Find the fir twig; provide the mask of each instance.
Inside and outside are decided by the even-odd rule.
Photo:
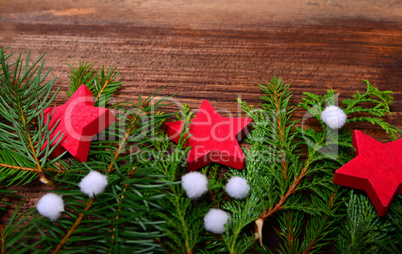
[[[107,79],[104,83],[101,89],[97,95],[96,94],[95,102],[97,102],[102,94],[103,92],[106,88],[110,82],[110,79]]]
[[[128,183],[124,184],[123,190],[121,195],[119,199],[119,206],[117,210],[119,214],[120,211],[121,213],[122,208],[123,200],[126,196],[126,193],[130,185],[131,184]],[[113,227],[111,237],[112,240],[111,245],[115,244],[114,243],[116,227]],[[135,166],[128,174],[127,180],[128,179],[130,179],[135,171]],[[120,216],[118,213],[115,217],[115,220],[118,221],[120,217]]]
[[[73,221],[62,227],[68,228],[52,253],[57,253],[64,249],[67,243],[76,240],[72,236],[81,232],[82,228],[88,227],[85,215],[90,214],[99,216],[105,225],[109,224],[104,232],[104,240],[102,246],[110,252],[117,252],[130,249],[130,247],[124,247],[134,242],[128,239],[126,244],[123,236],[130,236],[130,227],[122,225],[128,223],[128,220],[135,220],[128,225],[138,225],[139,229],[146,230],[146,225],[155,226],[161,221],[147,222],[143,216],[149,209],[152,199],[159,199],[165,196],[152,194],[148,196],[134,197],[131,192],[135,191],[136,195],[143,195],[137,188],[149,189],[151,185],[138,184],[138,180],[145,183],[152,180],[151,175],[141,175],[145,169],[142,161],[132,161],[129,152],[132,146],[144,144],[154,127],[158,127],[158,122],[170,115],[154,115],[152,111],[162,106],[167,97],[151,105],[156,94],[153,94],[144,101],[140,97],[138,105],[131,103],[120,103],[113,106],[122,113],[116,116],[120,120],[107,128],[106,132],[113,137],[119,137],[120,141],[109,140],[93,142],[92,147],[94,153],[88,157],[92,160],[81,165],[76,163],[74,168],[65,163],[61,164],[65,172],[58,177],[64,177],[61,182],[69,183],[74,175],[80,175],[78,168],[86,168],[90,170],[104,168],[111,182],[110,186],[112,193],[96,202],[92,198],[79,205],[83,209],[76,215],[72,215]],[[142,234],[138,233],[137,237],[141,237],[142,245],[149,249],[156,249],[158,245],[143,239]],[[148,232],[148,237],[157,237],[159,232]],[[139,173],[135,170],[136,166],[131,164],[132,162],[141,166]],[[103,214],[107,208],[113,210],[106,215]],[[140,204],[133,202],[133,198],[139,199]],[[159,183],[161,189],[165,187],[166,183]],[[113,203],[101,208],[102,203]],[[95,226],[91,226],[89,230],[97,230]],[[112,151],[104,153],[105,147]],[[93,161],[91,156],[99,157]],[[135,213],[132,212],[135,205]],[[127,172],[125,177],[122,173]],[[136,178],[131,178],[137,174]]]
[[[54,99],[57,92],[51,97],[50,94],[55,78],[46,83],[42,84],[51,69],[42,75],[44,63],[39,64],[43,56],[34,62],[32,66],[28,65],[30,53],[28,54],[24,65],[19,55],[14,63],[9,63],[11,55],[6,55],[4,49],[0,49],[0,56],[1,65],[0,74],[0,112],[3,120],[0,124],[0,134],[1,149],[7,149],[18,156],[19,170],[23,170],[27,168],[36,168],[36,171],[29,170],[35,172],[39,176],[39,180],[46,184],[50,183],[45,175],[44,168],[52,166],[48,163],[47,158],[52,149],[49,148],[49,144],[45,145],[46,140],[48,140],[51,133],[48,129],[48,125],[43,125],[43,110],[48,107]],[[14,177],[13,181],[20,180],[20,182],[27,179],[27,175],[8,171],[5,178]],[[53,140],[57,145],[60,140],[56,141],[61,136],[57,134]],[[7,161],[13,161],[8,155]],[[1,152],[3,158],[7,157]],[[46,150],[49,154],[44,154]],[[28,181],[33,178],[28,177]],[[3,164],[10,165],[8,162]]]
[[[134,130],[136,128],[137,128],[136,124],[141,115],[137,114],[136,113],[134,117],[133,115],[131,122],[128,125],[126,132],[125,131],[124,136],[120,143],[118,148],[114,155],[114,160],[111,161],[107,170],[107,171],[109,174],[113,171],[114,167],[114,161],[117,161],[118,158],[123,151],[123,149],[126,145],[127,141]],[[149,106],[149,102],[151,101],[146,101],[145,103],[140,110],[140,111]],[[143,116],[147,113],[143,112],[142,115]]]
[[[135,124],[137,121],[139,116],[135,115],[132,120],[130,124],[127,126],[129,126],[122,140],[121,141],[119,146],[113,157],[114,157],[114,159],[110,161],[107,171],[109,174],[113,172],[114,167],[114,163],[119,157],[123,150],[123,148],[126,144],[129,137],[136,126]],[[76,220],[72,226],[65,235],[65,236],[60,243],[55,249],[51,254],[55,254],[59,252],[67,241],[71,235],[79,225],[81,222],[85,214],[89,209],[93,203],[94,202],[94,198],[90,198],[92,199],[89,199],[85,206],[84,210],[78,216]],[[147,100],[142,109],[143,109],[149,106],[149,101]]]
[[[116,72],[116,68],[111,66],[106,73],[103,65],[99,73],[96,69],[92,68],[93,64],[83,63],[79,62],[78,68],[76,69],[69,65],[71,77],[70,79],[68,96],[70,97],[79,87],[80,85],[85,84],[94,96],[94,106],[105,106],[109,101],[112,95],[121,87],[122,83],[121,81],[117,81],[116,79],[120,72]]]
[[[365,194],[354,194],[332,184],[333,172],[353,157],[350,132],[342,129],[336,135],[323,124],[319,116],[325,105],[335,104],[335,93],[331,90],[324,96],[306,93],[301,105],[322,123],[322,130],[296,127],[290,118],[295,108],[290,106],[291,93],[288,86],[275,77],[265,86],[259,85],[264,94],[260,109],[256,109],[239,100],[243,110],[256,122],[246,141],[252,145],[245,151],[246,163],[244,170],[229,172],[226,176],[234,175],[246,178],[252,189],[246,201],[223,200],[223,179],[219,179],[217,165],[203,167],[202,173],[208,176],[210,192],[204,199],[193,201],[186,197],[179,180],[185,169],[182,163],[190,147],[185,147],[189,123],[192,116],[187,105],[180,112],[185,121],[178,145],[173,146],[161,128],[163,121],[170,115],[154,112],[167,98],[152,104],[155,94],[143,101],[139,98],[139,103],[120,103],[112,106],[120,111],[118,122],[108,127],[104,132],[110,139],[93,141],[87,163],[55,159],[49,162],[46,157],[52,152],[49,141],[44,145],[51,132],[43,122],[43,111],[55,97],[49,97],[52,82],[40,86],[44,78],[40,74],[43,66],[24,67],[19,57],[15,64],[7,64],[11,57],[2,50],[0,80],[0,182],[28,182],[36,174],[43,175],[45,170],[58,173],[55,182],[64,186],[54,191],[63,195],[67,208],[62,218],[56,224],[37,216],[33,209],[19,213],[20,203],[7,226],[0,226],[0,253],[83,252],[125,253],[130,252],[151,253],[157,251],[171,253],[248,253],[253,252],[272,253],[263,243],[262,228],[266,219],[276,220],[280,225],[275,230],[281,240],[279,253],[316,253],[333,244],[339,253],[396,252],[402,243],[400,231],[401,203],[398,196],[385,218],[379,218]],[[389,107],[393,100],[391,92],[377,90],[367,82],[367,91],[343,102],[349,123],[362,121],[379,125],[395,139],[400,130],[380,119],[385,114],[391,114]],[[115,68],[98,72],[90,64],[80,63],[78,69],[71,68],[70,95],[83,83],[93,92],[95,105],[105,105],[122,83],[116,80]],[[109,179],[108,191],[94,198],[88,198],[78,191],[77,181],[90,170],[103,171]],[[202,218],[210,207],[220,207],[231,213],[231,223],[226,225],[226,233],[220,237],[203,231]],[[0,189],[1,204],[11,205],[2,198],[11,193]],[[254,221],[256,228],[254,235],[246,230]],[[149,152],[152,158],[137,156]],[[252,246],[256,240],[260,241],[260,246]],[[333,147],[339,145],[342,149],[335,151]]]
[[[255,231],[256,239],[260,240],[261,247],[254,247],[260,251],[269,252],[263,245],[262,234],[263,222],[269,218],[274,218],[280,222],[280,229],[276,231],[283,241],[280,252],[285,253],[307,253],[319,251],[333,240],[331,233],[336,230],[337,222],[344,217],[335,213],[341,208],[344,192],[344,188],[335,188],[332,182],[333,172],[353,157],[353,151],[350,132],[342,130],[337,133],[330,131],[320,118],[320,114],[326,105],[335,105],[335,93],[331,90],[324,96],[306,93],[300,106],[308,111],[322,123],[323,131],[317,131],[309,128],[303,129],[294,125],[295,121],[290,121],[291,113],[294,109],[288,105],[290,98],[289,85],[285,86],[280,79],[273,78],[267,86],[259,86],[265,94],[262,98],[266,103],[261,104],[261,109],[256,109],[239,100],[243,109],[255,122],[253,129],[246,139],[251,145],[250,149],[246,152],[246,167],[244,172],[237,174],[246,178],[252,187],[250,196],[244,203],[238,203],[239,208],[227,207],[235,216],[238,212],[243,217],[246,210],[254,214],[249,209],[243,210],[251,202],[252,206],[257,207],[255,218],[256,227]],[[369,92],[361,96],[357,95],[352,99],[346,100],[346,105],[356,105],[360,103],[375,103],[374,110],[358,109],[352,113],[359,112],[363,114],[368,112],[375,117],[366,117],[354,116],[349,118],[350,122],[360,120],[377,124],[383,128],[392,135],[391,126],[378,117],[390,112],[388,105],[393,101],[390,92],[382,92],[367,83]],[[240,237],[237,232],[233,238],[233,233],[245,227],[244,221],[241,225],[242,217],[233,216],[233,231],[229,227],[224,239],[231,253],[240,253],[244,251],[240,246],[247,248],[245,244],[251,238],[246,236]]]
[[[1,254],[10,253],[22,254],[23,253],[28,253],[34,250],[41,242],[39,241],[31,242],[33,238],[35,231],[35,227],[29,223],[25,223],[32,215],[34,211],[33,209],[29,209],[25,211],[21,211],[21,207],[24,201],[23,199],[16,207],[14,212],[11,217],[7,225],[0,225],[0,236]],[[0,190],[0,193],[5,193],[14,197],[19,197],[9,191],[5,190]],[[0,202],[4,203],[3,199],[4,195],[0,198]],[[13,204],[7,203],[8,206]]]
[[[386,234],[390,231],[394,231],[387,219],[380,219],[369,200],[365,194],[357,194],[352,190],[350,193],[350,198],[347,204],[347,216],[343,226],[343,230],[340,230],[337,240],[337,249],[338,253],[373,253],[382,252],[382,249],[385,244]]]
[[[88,88],[89,88],[93,81],[91,79],[95,70],[96,69],[91,69],[92,65],[92,62],[91,64],[87,63],[81,63],[81,61],[80,60],[78,67],[78,69],[73,68],[71,65],[67,64],[71,70],[70,74],[69,91],[67,92],[67,96],[70,97],[74,94],[74,92],[78,89],[80,85],[85,84],[86,84]]]
[[[52,254],[57,254],[63,247],[72,234],[77,228],[80,224],[85,215],[88,211],[95,200],[95,198],[90,198],[88,202],[87,202],[83,211],[78,216],[72,227],[68,230],[64,237],[52,252]]]
[[[164,151],[172,149],[172,152],[167,154],[161,152],[155,159],[159,172],[164,175],[164,178],[175,184],[169,185],[169,192],[165,199],[160,200],[159,204],[163,209],[157,214],[167,222],[160,226],[164,229],[167,240],[162,240],[163,246],[168,253],[184,253],[188,254],[193,253],[198,250],[197,246],[205,246],[205,242],[213,239],[213,237],[203,233],[202,218],[206,213],[211,202],[205,200],[196,204],[187,197],[185,197],[184,191],[179,184],[178,179],[186,170],[183,164],[184,159],[187,155],[188,151],[192,147],[184,147],[190,135],[187,135],[189,128],[189,123],[192,119],[192,115],[187,105],[184,105],[179,115],[183,121],[183,129],[180,135],[178,144],[172,147],[172,143],[164,132],[156,132],[158,138],[152,141],[152,145],[159,151]],[[221,184],[214,180],[217,176],[217,166],[208,166],[202,170],[202,174],[206,174],[211,177],[209,185],[211,190],[212,206],[219,204],[221,195],[217,195],[215,190],[221,188]]]
[[[33,157],[36,163],[37,171],[39,178],[39,180],[43,183],[48,184],[50,183],[48,179],[46,177],[43,171],[37,155],[36,150],[32,141],[31,135],[30,135],[27,124],[25,118],[23,109],[21,107],[21,117],[24,128],[25,134],[28,140],[30,150],[31,150]]]
[[[391,115],[390,106],[393,102],[393,91],[381,91],[377,88],[373,86],[366,80],[363,81],[367,86],[366,91],[363,95],[357,91],[351,98],[346,99],[341,102],[346,108],[341,107],[348,116],[347,123],[360,122],[367,122],[379,126],[385,130],[387,134],[390,134],[392,140],[398,139],[397,138],[396,134],[400,133],[397,127],[386,122],[381,118],[387,114]],[[335,94],[333,90],[328,90],[327,95],[318,95],[307,92],[302,93],[304,94],[303,102],[298,105],[302,107],[312,114],[317,120],[321,122],[323,130],[327,130],[326,126],[322,121],[320,117],[321,112],[324,110],[325,105],[335,105]]]
[[[8,165],[6,164],[0,163],[0,167],[3,167],[12,169],[21,170],[25,171],[38,172],[38,169],[36,168],[29,168],[16,166],[12,165]]]

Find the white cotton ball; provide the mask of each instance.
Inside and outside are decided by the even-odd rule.
[[[225,189],[228,194],[231,198],[239,199],[243,199],[247,197],[248,196],[250,191],[250,187],[247,182],[247,180],[241,177],[239,177],[235,176],[230,179],[226,185]]]
[[[197,172],[191,172],[182,176],[182,186],[186,193],[188,197],[192,199],[196,199],[202,196],[202,195],[208,191],[208,182],[207,178],[204,174]]]
[[[38,211],[42,216],[46,217],[51,221],[55,221],[61,216],[61,212],[65,211],[64,210],[64,203],[61,196],[58,195],[53,193],[49,193],[41,197],[36,206],[36,207]]]
[[[204,219],[204,223],[205,227],[206,230],[216,234],[221,234],[225,232],[226,230],[224,226],[226,224],[229,222],[229,214],[224,211],[220,209],[213,209],[213,208],[205,215]]]
[[[342,127],[346,122],[347,116],[342,109],[336,106],[332,105],[327,107],[326,107],[324,111],[322,111],[321,115],[321,119],[326,125],[332,129],[338,129]]]
[[[86,194],[91,198],[103,192],[108,184],[108,181],[106,176],[96,171],[91,171],[88,175],[83,178],[79,184],[81,191],[82,192]]]

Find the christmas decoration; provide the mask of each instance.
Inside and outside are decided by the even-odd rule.
[[[192,199],[196,199],[200,197],[208,191],[208,181],[205,175],[201,173],[197,172],[191,172],[182,176],[182,186],[184,190],[185,190],[188,197]]]
[[[103,192],[108,184],[108,181],[106,176],[96,171],[92,171],[87,175],[80,181],[79,186],[82,192],[86,194],[91,198]]]
[[[247,128],[251,121],[249,118],[239,118],[223,117],[211,106],[207,100],[203,100],[200,109],[190,125],[190,129],[189,134],[192,134],[188,141],[187,145],[192,147],[188,154],[187,167],[188,171],[194,171],[212,162],[215,162],[238,169],[242,169],[244,165],[244,156],[236,139],[241,139],[246,134]],[[166,132],[173,141],[177,143],[183,128],[183,121],[172,122],[166,123]]]
[[[332,105],[329,106],[324,109],[321,114],[321,119],[326,125],[332,129],[340,129],[346,122],[347,116],[342,109],[336,106]]]
[[[64,105],[53,108],[48,108],[44,110],[44,119],[46,125],[48,117],[50,117],[49,129],[52,129],[57,123],[57,126],[50,137],[51,140],[59,131],[64,135],[60,143],[51,154],[53,158],[59,156],[66,150],[79,161],[86,162],[92,138],[102,130],[117,120],[109,109],[97,107],[94,107],[94,98],[91,92],[85,85],[81,85],[77,90]],[[56,139],[52,144],[52,145],[59,140]],[[43,147],[43,149],[46,145],[46,142]]]
[[[231,198],[239,199],[240,200],[246,198],[249,194],[250,190],[250,186],[248,185],[247,180],[241,177],[231,177],[226,185],[225,190]]]
[[[167,114],[170,97],[159,97],[156,92],[147,98],[139,96],[131,102],[110,103],[110,99],[120,86],[115,68],[96,70],[89,64],[79,63],[77,68],[70,67],[71,73],[67,96],[74,96],[83,83],[92,93],[93,106],[111,105],[119,122],[106,128],[105,137],[91,143],[91,150],[84,162],[61,156],[50,158],[50,154],[68,137],[48,125],[59,112],[58,108],[48,109],[58,95],[53,86],[54,79],[46,78],[41,71],[43,64],[33,61],[23,64],[20,58],[9,55],[0,49],[0,185],[0,212],[10,212],[10,216],[4,216],[6,225],[0,225],[0,249],[5,253],[198,253],[317,253],[321,252],[352,253],[400,253],[402,235],[401,218],[402,200],[400,194],[395,196],[384,217],[380,217],[365,192],[333,184],[334,172],[355,157],[352,142],[352,130],[361,128],[360,122],[371,123],[377,132],[396,140],[401,133],[394,125],[384,121],[383,116],[391,113],[389,105],[393,102],[392,92],[379,90],[366,81],[366,92],[357,92],[350,98],[337,102],[335,92],[331,89],[325,94],[303,93],[302,101],[297,108],[289,86],[275,76],[266,85],[259,85],[262,94],[260,105],[251,105],[239,99],[240,108],[254,122],[243,142],[244,170],[231,170],[216,162],[199,168],[201,188],[185,187],[187,169],[186,164],[193,128],[215,143],[213,135],[223,140],[225,135],[217,131],[222,126],[233,137],[247,130],[240,131],[250,121],[227,118],[222,119],[208,103],[197,115],[195,125],[189,107],[185,105],[180,111]],[[38,180],[50,184],[44,186],[65,203],[63,218],[53,222],[62,213],[62,205],[53,206],[56,202],[45,202],[47,208],[29,209],[30,203],[20,197],[21,188],[15,186],[30,182],[31,186],[43,186]],[[345,121],[350,129],[341,128],[337,131],[328,131],[329,126],[321,116],[325,106],[337,104],[348,117]],[[169,126],[179,135],[173,138],[177,146],[166,135],[164,124],[173,115],[181,115],[183,121]],[[322,125],[311,128],[298,117],[305,110]],[[238,177],[243,178],[250,188],[247,196],[245,185],[229,184]],[[212,115],[211,120],[202,128],[200,119]],[[385,153],[372,151],[372,160]],[[238,145],[236,141],[221,141],[226,145]],[[196,194],[203,193],[201,198],[191,198],[194,189]],[[393,157],[382,164],[391,163]],[[227,198],[226,193],[235,197]]]
[[[56,194],[52,193],[49,193],[41,197],[36,206],[36,207],[38,211],[42,216],[46,217],[51,221],[56,221],[61,215],[61,214],[64,210],[64,203],[62,197]]]
[[[209,231],[215,234],[221,234],[225,232],[226,231],[225,226],[229,221],[229,215],[224,211],[220,209],[210,209],[208,213],[206,214],[204,218],[204,222],[205,230]]]
[[[354,159],[347,163],[336,171],[334,177],[334,183],[349,187],[365,190],[373,203],[379,215],[384,216],[388,208],[391,201],[397,193],[402,195],[402,139],[397,140],[389,143],[384,144],[357,130],[355,130],[353,138],[353,145],[357,151]]]

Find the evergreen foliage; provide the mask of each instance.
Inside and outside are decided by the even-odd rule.
[[[169,253],[192,253],[196,250],[205,248],[207,242],[214,238],[207,234],[206,235],[203,224],[203,218],[210,208],[216,206],[221,202],[223,190],[222,180],[218,178],[218,165],[207,166],[203,168],[202,173],[208,176],[209,180],[209,194],[197,201],[193,201],[185,196],[185,193],[180,184],[180,178],[187,171],[184,162],[190,147],[184,148],[186,142],[191,135],[187,135],[189,128],[188,126],[193,116],[185,103],[177,118],[184,120],[184,127],[177,145],[174,146],[162,129],[156,132],[156,139],[152,141],[152,146],[160,152],[155,155],[156,167],[165,180],[175,184],[169,185],[169,191],[164,199],[159,200],[159,204],[162,209],[158,214],[166,223],[161,226],[167,239],[162,240],[162,244],[165,250]],[[212,246],[208,246],[208,253],[211,253]],[[172,151],[167,153],[164,151]]]
[[[85,84],[95,97],[94,102],[94,106],[105,106],[109,101],[113,94],[120,88],[123,83],[120,81],[116,80],[120,72],[116,72],[116,67],[110,66],[106,73],[103,65],[101,68],[100,73],[92,68],[92,64],[84,63],[80,62],[78,69],[74,69],[73,67],[69,65],[71,78],[69,84],[69,90],[67,94],[69,98],[82,84]]]
[[[246,167],[244,171],[233,171],[232,174],[244,177],[251,183],[251,195],[246,201],[227,204],[227,209],[233,213],[232,226],[224,237],[230,253],[246,253],[250,251],[244,243],[251,242],[253,237],[243,232],[243,236],[238,237],[251,221],[256,220],[255,236],[260,240],[261,247],[253,247],[257,252],[268,253],[272,251],[283,253],[309,253],[322,252],[338,241],[337,248],[341,254],[356,249],[363,253],[366,248],[386,253],[383,242],[378,241],[380,235],[387,242],[392,242],[392,250],[400,249],[400,244],[391,233],[397,230],[395,222],[400,222],[401,214],[395,215],[392,211],[383,219],[379,219],[373,207],[366,204],[368,200],[365,193],[363,199],[357,199],[345,188],[332,184],[334,171],[354,157],[350,131],[346,129],[335,131],[330,129],[321,121],[320,116],[326,105],[335,105],[335,94],[332,89],[324,96],[304,92],[304,101],[299,105],[321,122],[322,130],[317,130],[304,126],[304,118],[301,127],[295,126],[296,122],[290,118],[294,108],[290,104],[291,95],[289,85],[285,85],[281,80],[274,77],[266,86],[259,85],[264,94],[259,110],[240,101],[243,111],[253,118],[255,124],[253,129],[246,139],[251,145],[249,150],[245,151]],[[342,102],[347,106],[344,113],[351,114],[347,122],[363,121],[378,124],[395,140],[398,129],[379,118],[374,118],[368,115],[360,116],[354,113],[382,116],[386,113],[390,114],[389,105],[393,99],[389,91],[382,92],[372,86],[366,80],[367,92],[363,95],[357,92],[353,97]],[[269,242],[266,247],[261,234],[263,223],[270,217],[270,225],[277,225],[271,221],[276,220],[278,226],[274,226],[280,241],[279,249],[270,249]],[[353,230],[361,234],[368,230],[374,234],[361,242],[359,246],[350,247],[350,242],[342,245],[342,240],[347,241]],[[376,215],[366,219],[365,223],[370,223],[378,227],[360,227],[358,218],[351,216],[361,209],[357,207],[364,207],[366,214]],[[343,226],[344,238],[335,237],[340,230]],[[346,206],[346,200],[354,200]],[[381,234],[375,234],[375,230],[381,230]],[[398,203],[392,205],[394,211]],[[355,108],[359,103],[364,105]]]
[[[41,150],[46,140],[49,140],[50,132],[48,130],[48,125],[43,125],[43,110],[50,106],[56,95],[58,90],[51,96],[51,92],[55,77],[47,82],[43,82],[51,69],[42,74],[44,63],[41,57],[30,66],[28,64],[30,57],[29,52],[24,63],[19,55],[14,63],[8,63],[13,54],[7,55],[4,49],[0,49],[0,60],[1,64],[0,75],[0,113],[1,117],[0,130],[0,156],[1,160],[0,167],[0,182],[8,181],[8,185],[15,183],[26,183],[32,181],[37,173],[41,182],[50,183],[45,175],[45,169],[49,170],[53,168],[52,161],[48,161],[48,155],[52,152],[54,148],[50,148],[50,141],[45,149]],[[58,139],[63,135],[56,135],[52,142]]]
[[[160,177],[154,166],[149,164],[149,160],[138,159],[141,154],[149,149],[147,145],[153,138],[152,134],[155,128],[159,128],[163,120],[170,115],[166,114],[157,114],[156,110],[165,105],[166,97],[154,102],[155,94],[144,100],[139,96],[138,104],[130,103],[122,103],[116,104],[112,107],[120,113],[115,116],[120,120],[108,127],[106,133],[107,139],[93,142],[89,156],[89,160],[85,163],[80,163],[71,158],[69,163],[63,162],[60,168],[63,172],[57,175],[57,181],[63,189],[55,191],[63,196],[67,209],[65,217],[57,221],[57,227],[49,221],[39,217],[33,222],[41,232],[41,239],[47,239],[46,244],[41,251],[56,253],[99,252],[122,253],[132,252],[137,253],[150,253],[161,249],[160,244],[153,240],[162,236],[159,225],[165,222],[161,220],[152,220],[153,216],[159,208],[157,201],[166,197],[166,192],[160,190],[166,188],[170,183]],[[78,184],[79,180],[89,172],[89,170],[97,170],[108,176],[109,183],[106,192],[90,199],[79,191]]]
[[[51,160],[47,157],[52,150],[49,145],[44,149],[40,149],[52,132],[43,122],[43,110],[51,105],[58,91],[52,92],[54,80],[46,81],[49,70],[43,74],[42,57],[31,66],[28,65],[29,53],[24,64],[20,56],[10,63],[14,56],[1,49],[0,54],[1,63],[0,80],[0,182],[2,186],[31,182],[39,175],[41,181],[54,184],[52,192],[62,195],[66,210],[58,221],[52,222],[38,214],[34,208],[22,211],[23,199],[16,207],[7,225],[1,227],[0,237],[1,253],[241,253],[321,253],[330,250],[340,253],[400,253],[402,239],[401,217],[402,211],[401,195],[396,197],[385,217],[380,219],[365,193],[334,185],[332,181],[335,170],[353,158],[352,136],[349,129],[331,130],[319,118],[326,105],[337,105],[335,93],[331,89],[324,95],[305,93],[299,107],[310,114],[300,120],[293,120],[292,95],[290,85],[275,77],[266,85],[258,85],[263,95],[259,107],[250,106],[239,98],[242,110],[255,122],[245,141],[249,146],[244,151],[246,161],[244,170],[226,169],[226,174],[222,176],[221,165],[211,163],[200,170],[209,180],[209,192],[197,200],[189,200],[181,186],[181,177],[186,171],[185,161],[190,147],[186,147],[189,125],[194,116],[186,104],[177,114],[166,114],[162,112],[170,97],[157,98],[157,92],[144,99],[139,95],[136,103],[130,102],[112,103],[111,97],[122,86],[115,68],[98,72],[89,64],[80,62],[77,68],[72,67],[68,96],[72,95],[82,83],[92,91],[97,106],[110,105],[118,120],[100,133],[92,143],[87,162],[81,163],[68,156]],[[340,106],[348,116],[347,123],[366,122],[378,125],[395,140],[401,131],[381,118],[390,112],[389,106],[393,101],[392,92],[379,90],[366,81],[367,90],[341,102]],[[81,179],[93,170],[106,174],[109,184],[104,193],[91,198],[80,192],[78,185]],[[202,219],[210,208],[219,208],[228,212],[231,218],[223,235],[215,235],[205,231]],[[232,200],[224,193],[224,184],[232,175],[246,178],[251,188],[250,195],[244,200]],[[178,144],[173,144],[163,130],[163,122],[174,115],[185,123]],[[4,207],[12,206],[7,197],[18,198],[14,191],[0,190],[0,212],[5,212]],[[309,128],[304,121],[312,116],[321,123],[321,128]],[[270,231],[277,235],[278,243],[269,243],[263,235]]]
[[[28,214],[16,211],[10,222],[10,226],[5,228],[2,247],[15,253],[26,253],[29,246],[31,246],[30,253],[84,253],[89,252],[122,253],[132,252],[137,253],[150,253],[161,250],[161,245],[154,240],[163,235],[159,226],[165,222],[155,215],[159,208],[157,201],[165,197],[167,188],[171,183],[158,173],[149,160],[142,160],[140,154],[149,149],[147,144],[151,142],[153,133],[170,114],[162,114],[157,112],[159,108],[165,106],[167,97],[155,100],[156,93],[143,100],[140,95],[137,103],[120,103],[112,106],[118,121],[107,128],[92,144],[88,162],[80,163],[73,158],[63,159],[57,159],[57,163],[52,162],[52,166],[57,173],[53,179],[53,183],[57,186],[53,191],[63,196],[66,209],[61,219],[54,223],[37,214],[33,207]],[[106,192],[90,199],[79,191],[78,182],[91,170],[97,170],[107,175],[109,183]],[[41,129],[29,127],[29,133],[36,137],[35,142],[41,138],[47,125]],[[101,74],[94,77],[94,83],[101,84],[97,79],[102,80],[116,77],[111,69],[107,75]],[[30,94],[37,94],[37,91],[48,91],[39,86],[42,80],[37,80]],[[107,85],[103,87],[102,93],[111,94],[116,91],[116,87]],[[17,165],[19,157],[9,156],[2,163],[8,162],[12,165]],[[48,107],[50,102],[36,99],[40,109]],[[30,87],[23,87],[15,90],[22,94]],[[15,148],[11,151],[23,157],[21,151]],[[103,98],[100,91],[93,98]],[[3,77],[4,82],[9,80],[7,72]],[[2,111],[2,117],[8,120],[9,116]],[[25,129],[25,125],[17,125],[16,129]],[[78,75],[89,76],[85,71]],[[3,73],[8,71],[7,67],[3,67]],[[3,92],[8,92],[2,85]],[[2,63],[6,66],[3,56]],[[78,69],[84,68],[81,64]],[[24,242],[35,243],[30,245]],[[77,76],[78,80],[84,79]],[[23,228],[17,227],[24,224]],[[40,162],[47,160],[42,158]],[[29,216],[30,220],[26,221]]]
[[[346,204],[347,209],[346,212],[346,220],[343,231],[342,229],[337,239],[337,249],[339,253],[376,253],[381,252],[382,247],[385,246],[386,239],[390,240],[385,233],[392,233],[393,229],[390,222],[387,219],[381,220],[376,213],[373,206],[365,194],[357,194],[352,190],[349,195],[350,199]]]

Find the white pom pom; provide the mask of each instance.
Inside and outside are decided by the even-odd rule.
[[[241,177],[237,177],[237,176],[231,178],[226,185],[225,189],[229,196],[236,199],[242,199],[246,198],[249,194],[250,190],[250,186],[248,185],[247,180]]]
[[[81,191],[82,192],[86,194],[91,198],[103,192],[108,184],[108,181],[106,176],[96,171],[91,171],[88,175],[83,178],[79,184]]]
[[[208,188],[208,182],[207,178],[204,174],[197,172],[191,172],[182,176],[182,186],[186,193],[189,198],[194,199],[201,197],[203,194],[207,192]]]
[[[224,226],[226,224],[229,222],[229,215],[224,211],[220,209],[210,209],[210,211],[206,214],[204,218],[204,222],[205,228],[206,230],[216,234],[221,234],[225,232],[226,230]]]
[[[331,106],[326,107],[324,111],[322,111],[321,115],[321,119],[326,125],[332,129],[338,129],[342,127],[346,122],[347,116],[342,109],[336,106],[331,105]]]
[[[58,195],[53,193],[49,193],[41,197],[36,206],[37,209],[39,213],[40,214],[45,217],[52,221],[56,221],[61,215],[61,212],[65,211],[64,210],[64,203],[61,196]]]

